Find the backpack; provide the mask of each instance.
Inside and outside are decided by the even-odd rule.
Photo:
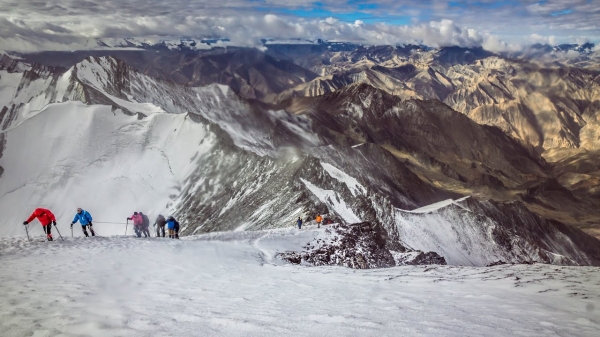
[[[144,227],[149,227],[150,223],[150,221],[147,215],[143,214],[140,213],[142,218],[142,222]]]

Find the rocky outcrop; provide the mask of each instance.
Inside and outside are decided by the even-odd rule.
[[[403,252],[405,253],[392,252],[397,266],[408,265],[447,265],[445,258],[441,256],[435,252],[426,252],[416,251],[414,252]]]
[[[325,230],[326,235],[306,244],[304,252],[287,252],[278,254],[277,257],[294,264],[304,264],[314,266],[334,265],[357,269],[383,268],[404,265],[411,265],[446,264],[444,258],[433,252],[410,251],[403,247],[401,252],[389,250],[387,243],[389,239],[386,230],[380,225],[365,222],[348,225],[335,224]]]
[[[0,70],[5,70],[10,73],[16,71],[22,70],[24,69],[20,66],[20,62],[17,61],[7,55],[2,54],[4,55],[0,55]]]

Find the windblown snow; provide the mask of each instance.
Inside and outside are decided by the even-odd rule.
[[[286,229],[268,231],[215,233],[175,240],[157,238],[141,239],[130,237],[77,238],[51,242],[28,242],[23,238],[0,238],[0,262],[5,272],[0,273],[0,296],[5,304],[0,307],[0,328],[3,336],[263,336],[394,336],[399,334],[410,336],[569,336],[594,337],[600,329],[600,282],[597,276],[598,268],[539,265],[500,266],[484,268],[437,266],[411,266],[374,270],[354,270],[338,267],[310,267],[286,264],[273,258],[277,252],[299,249],[302,244],[323,235],[325,231]]]

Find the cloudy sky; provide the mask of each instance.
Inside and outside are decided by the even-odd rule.
[[[228,37],[233,45],[256,46],[262,38],[286,39],[292,38],[333,40],[377,44],[422,43],[433,47],[450,45],[479,46],[495,51],[519,48],[530,43],[600,42],[600,0],[459,0],[453,1],[431,0],[410,1],[406,0],[325,0],[317,1],[295,0],[29,0],[0,0],[0,50],[18,51],[83,49],[95,46],[97,38],[141,38],[158,39],[214,37]]]

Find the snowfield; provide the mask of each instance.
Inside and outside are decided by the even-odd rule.
[[[413,266],[374,270],[353,270],[336,267],[309,267],[286,264],[274,258],[276,252],[301,249],[303,244],[325,233],[310,227],[306,230],[284,229],[256,232],[236,232],[216,233],[173,240],[157,238],[141,239],[123,236],[67,239],[48,243],[41,241],[41,230],[36,229],[35,241],[29,242],[24,238],[0,238],[0,299],[0,330],[4,336],[379,336],[598,336],[600,329],[600,269],[591,267],[561,267],[542,264],[487,267]]]

